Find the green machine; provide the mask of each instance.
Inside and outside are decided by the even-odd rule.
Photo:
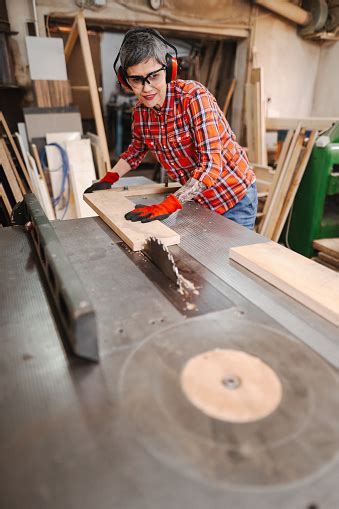
[[[283,235],[290,248],[306,256],[310,257],[314,255],[312,243],[315,239],[339,237],[339,121],[318,138],[313,149],[293,205],[291,216]]]

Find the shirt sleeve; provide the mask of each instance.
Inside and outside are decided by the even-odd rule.
[[[192,177],[202,182],[208,187],[214,186],[222,171],[222,147],[221,136],[219,128],[220,120],[217,103],[212,95],[207,91],[200,91],[190,100],[187,111],[191,125],[199,158],[199,163],[197,167],[193,172]]]
[[[125,160],[131,167],[131,169],[136,169],[139,165],[145,156],[148,150],[148,148],[144,142],[140,125],[137,121],[136,117],[136,113],[135,111],[133,116],[132,131],[132,140],[126,151],[121,154],[120,158]]]

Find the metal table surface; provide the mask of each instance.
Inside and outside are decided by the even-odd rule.
[[[66,354],[52,315],[41,277],[26,234],[20,226],[0,230],[1,270],[1,420],[0,424],[1,458],[0,505],[5,508],[92,508],[167,509],[190,506],[197,508],[312,508],[331,509],[339,506],[338,471],[339,430],[338,366],[339,360],[338,329],[268,284],[228,260],[228,251],[231,246],[262,242],[266,239],[194,204],[187,204],[183,211],[165,221],[181,235],[181,249],[197,261],[201,277],[220,294],[223,308],[190,318],[175,307],[161,290],[143,273],[115,234],[98,218],[53,222],[56,232],[96,309],[99,330],[100,364],[89,364]],[[214,348],[234,346],[259,356],[273,367],[283,379],[285,393],[281,411],[254,424],[232,425],[203,417],[179,393],[178,376],[183,361],[198,352]]]

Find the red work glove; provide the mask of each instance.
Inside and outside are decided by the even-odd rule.
[[[118,181],[120,177],[118,173],[116,172],[107,172],[105,176],[99,181],[93,184],[84,191],[84,195],[86,193],[92,193],[93,191],[100,190],[110,189],[112,184],[113,184]]]
[[[135,209],[129,212],[125,216],[125,218],[134,222],[136,221],[140,221],[143,223],[149,222],[155,220],[162,220],[166,218],[177,210],[182,209],[182,205],[175,196],[171,194],[161,202],[159,204],[147,206],[141,205],[136,205]]]

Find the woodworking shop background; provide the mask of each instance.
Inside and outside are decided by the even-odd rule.
[[[71,0],[0,0],[1,19],[8,15],[0,40],[2,50],[7,59],[3,61],[1,72],[1,108],[12,132],[16,132],[18,122],[23,122],[22,108],[28,106],[43,107],[76,105],[80,111],[83,137],[89,132],[97,134],[90,137],[95,156],[97,178],[101,177],[130,141],[131,109],[135,101],[133,95],[121,90],[115,78],[113,63],[126,30],[133,26],[150,26],[156,28],[177,46],[181,67],[179,78],[200,80],[213,93],[242,145],[247,148],[251,163],[266,166],[266,170],[258,169],[257,177],[262,180],[259,190],[262,194],[256,231],[268,234],[266,226],[261,224],[269,214],[270,198],[264,202],[269,190],[275,190],[274,175],[266,165],[277,168],[288,129],[296,129],[296,124],[270,128],[270,119],[282,119],[339,118],[339,96],[337,92],[339,51],[339,0],[332,0],[272,2],[265,0]],[[45,83],[31,79],[26,38],[28,35],[62,39],[66,55],[68,81],[64,79],[61,92],[52,92]],[[83,31],[87,31],[99,99],[96,109],[92,106],[93,94],[90,90],[83,53],[84,45],[79,40],[67,50],[66,46],[76,16],[81,11],[84,17]],[[165,175],[149,153],[140,168],[129,175],[144,175],[161,182]],[[315,130],[313,141],[326,126],[322,121],[312,125],[308,120],[302,128],[304,149],[311,129]],[[287,14],[294,7],[300,7],[306,12],[312,10],[312,23],[305,23]],[[285,4],[284,13],[272,12],[274,4]],[[328,11],[324,22],[320,23],[322,6]],[[293,203],[286,184],[285,196]]]
[[[85,10],[87,23],[99,31],[101,52],[101,77],[103,88],[103,104],[107,104],[112,89],[111,84],[114,78],[111,62],[115,48],[119,45],[120,37],[107,30],[125,31],[128,27],[140,24],[155,26],[164,33],[188,44],[198,42],[198,47],[207,46],[214,41],[226,40],[232,49],[231,41],[236,43],[235,65],[231,72],[237,81],[230,118],[237,135],[241,130],[241,121],[239,112],[242,108],[242,92],[249,66],[262,66],[264,70],[264,93],[267,106],[267,116],[297,117],[312,116],[339,116],[339,97],[336,91],[339,69],[335,64],[339,57],[339,46],[337,42],[320,40],[304,40],[298,33],[297,25],[256,5],[249,0],[164,0],[158,2],[161,6],[158,12],[152,9],[148,0],[123,0],[119,1],[101,0],[103,6]],[[85,5],[86,1],[56,0],[11,0],[7,5],[11,29],[19,33],[10,40],[14,55],[16,84],[29,87],[29,77],[25,37],[28,33],[28,22],[37,23],[40,36],[46,36],[46,24],[54,25],[54,19],[64,20],[73,16],[79,5]]]

